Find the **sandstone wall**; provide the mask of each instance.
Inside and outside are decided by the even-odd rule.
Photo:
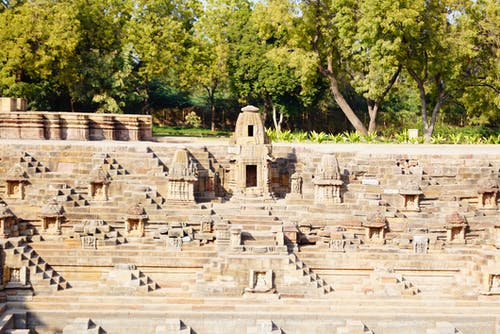
[[[21,112],[14,110],[11,112],[0,112],[0,139],[73,140],[83,141],[86,140],[116,140],[127,141],[150,140],[152,136],[152,127],[151,116],[141,115],[120,115],[76,113],[60,112]]]

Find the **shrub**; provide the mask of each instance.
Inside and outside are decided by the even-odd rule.
[[[200,117],[193,111],[190,111],[185,117],[185,122],[186,126],[190,127],[197,128],[201,127],[202,122]]]

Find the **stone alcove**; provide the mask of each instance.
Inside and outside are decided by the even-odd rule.
[[[125,223],[125,232],[127,236],[134,237],[143,237],[145,232],[145,224],[147,221],[148,217],[144,209],[140,204],[136,204],[128,209],[126,218]]]
[[[367,216],[366,221],[361,224],[365,229],[365,239],[368,243],[375,244],[385,244],[385,230],[387,226],[387,219],[382,213],[378,212]]]
[[[273,293],[275,290],[273,286],[273,270],[250,270],[249,279],[249,287],[245,288],[245,292],[258,293]]]
[[[0,234],[3,238],[16,237],[19,235],[17,220],[15,216],[5,203],[0,203]]]
[[[420,197],[423,193],[420,188],[420,186],[414,183],[409,183],[402,188],[399,192],[403,199],[402,210],[406,211],[410,211],[419,212],[420,210],[419,201],[420,203]]]
[[[497,210],[497,194],[499,190],[498,184],[495,180],[489,179],[483,179],[479,181],[479,188],[477,192],[478,194],[478,208],[485,210]]]
[[[109,173],[102,168],[103,167],[98,167],[91,171],[90,176],[89,189],[89,193],[93,201],[107,201],[109,197],[109,191],[110,177]]]
[[[446,230],[446,239],[448,243],[465,243],[465,235],[466,229],[468,225],[466,220],[464,216],[455,211],[452,214],[445,217],[446,222],[444,226]]]
[[[20,199],[25,199],[25,186],[27,182],[27,177],[25,172],[23,168],[20,164],[15,164],[7,173],[5,180],[6,183],[5,188],[5,194],[7,198]]]
[[[44,234],[48,234],[57,235],[61,234],[61,226],[63,222],[64,218],[64,208],[55,199],[51,199],[42,207],[40,215],[41,221],[41,229]]]

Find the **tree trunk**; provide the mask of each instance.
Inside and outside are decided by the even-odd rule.
[[[424,87],[425,80],[418,77],[415,71],[408,69],[408,71],[417,83],[420,98],[421,102],[421,108],[423,125],[423,129],[424,139],[425,143],[430,143],[435,126],[437,118],[437,114],[442,104],[447,96],[444,90],[439,74],[434,77],[434,82],[436,86],[437,98],[436,104],[434,105],[430,121],[430,123],[428,119],[427,106],[425,86]]]
[[[377,132],[376,131],[377,126],[376,119],[380,105],[380,103],[379,102],[375,102],[367,101],[367,102],[369,117],[370,118],[368,132],[371,133]]]
[[[211,131],[215,131],[215,121],[216,109],[214,100],[211,96],[210,106],[211,110]]]
[[[326,71],[322,70],[323,74],[326,75],[330,83],[330,88],[334,98],[337,103],[349,121],[356,131],[364,135],[368,135],[368,131],[361,121],[356,115],[345,99],[340,91],[337,80],[333,73],[333,62],[330,56],[327,61],[328,63],[328,70]]]
[[[74,105],[74,101],[73,97],[70,97],[70,102],[69,100],[70,104],[70,110],[71,112],[75,112]]]
[[[281,132],[281,127],[283,119],[283,115],[280,111],[279,114],[280,114],[279,121],[277,119],[276,108],[274,104],[272,106],[273,121],[275,128],[277,132]]]

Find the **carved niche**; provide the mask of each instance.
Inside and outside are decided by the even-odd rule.
[[[465,232],[468,225],[466,220],[464,216],[461,215],[456,211],[451,214],[445,217],[446,222],[444,226],[447,232],[446,240],[450,243],[465,243]]]
[[[420,186],[414,183],[409,183],[402,188],[399,192],[403,197],[403,204],[402,209],[405,211],[412,211],[419,212],[420,210],[419,203],[420,197],[423,193],[420,188]]]
[[[362,223],[362,226],[365,227],[365,237],[368,242],[374,244],[385,244],[385,231],[387,224],[387,219],[382,213],[378,212],[367,216],[366,221]]]
[[[15,164],[7,173],[5,180],[6,184],[6,192],[5,194],[7,198],[21,199],[25,199],[25,186],[27,182],[27,177],[25,172],[23,168],[20,164]]]
[[[341,179],[340,171],[337,159],[334,154],[322,155],[321,161],[315,172],[314,179],[314,199],[316,204],[325,204],[340,203],[342,202],[341,189],[344,183]]]
[[[89,189],[89,193],[91,196],[92,200],[99,201],[107,201],[108,197],[110,180],[110,176],[108,172],[103,169],[102,167],[98,167],[91,171],[90,176]]]
[[[478,198],[478,208],[486,210],[497,210],[497,193],[499,192],[499,188],[497,182],[491,179],[483,179],[479,181]]]
[[[12,237],[16,237],[19,235],[17,222],[16,218],[12,212],[5,203],[0,203],[0,237],[7,238]]]
[[[245,292],[258,293],[272,293],[276,290],[273,287],[273,274],[272,270],[251,270],[249,277],[249,287],[245,288]]]
[[[170,172],[167,178],[168,182],[167,195],[167,200],[171,202],[186,203],[195,202],[194,191],[194,185],[198,179],[195,165],[186,149],[180,149],[175,152],[174,158],[170,168]]]
[[[145,230],[145,224],[148,218],[144,208],[140,204],[136,204],[128,209],[125,224],[125,232],[127,236],[134,237],[143,237]]]
[[[61,204],[57,203],[56,199],[52,199],[47,202],[47,204],[43,206],[41,210],[40,217],[42,221],[42,232],[46,234],[58,235],[61,234],[61,225],[64,219],[64,209]]]

